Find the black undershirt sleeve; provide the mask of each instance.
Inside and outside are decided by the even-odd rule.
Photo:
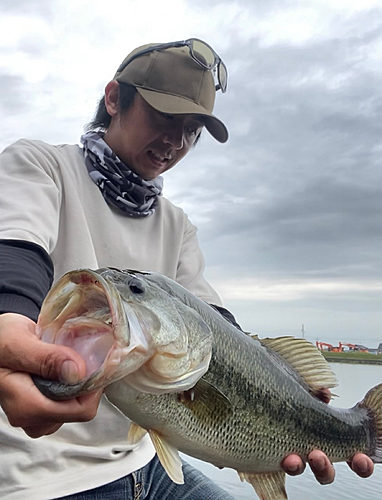
[[[235,318],[233,314],[228,310],[223,307],[212,304],[210,304],[213,308],[217,310],[222,316],[237,328],[242,331],[243,331],[240,325],[237,323]]]
[[[46,251],[40,246],[34,243],[22,240],[6,240],[2,239],[0,242],[0,314],[7,312],[18,313],[26,316],[35,321],[36,321],[43,301],[48,291],[52,284],[54,271],[52,260]]]
[[[36,322],[40,311],[42,303],[53,282],[54,267],[51,259],[47,252],[39,245],[23,240],[0,240],[0,314],[8,312],[23,314]],[[236,321],[232,313],[223,307],[211,304],[221,315],[236,327],[242,330],[240,326]]]

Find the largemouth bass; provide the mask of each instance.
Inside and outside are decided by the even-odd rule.
[[[287,455],[295,452],[305,460],[313,449],[321,449],[333,462],[350,461],[356,452],[366,453],[376,463],[382,463],[382,384],[370,390],[362,401],[350,409],[339,409],[323,403],[316,396],[324,388],[333,387],[338,384],[329,366],[316,348],[305,340],[288,337],[273,339],[253,338],[234,327],[213,308],[173,281],[157,273],[105,268],[96,271],[81,270],[68,273],[57,282],[45,299],[38,322],[38,332],[43,341],[67,345],[75,349],[88,361],[88,376],[78,384],[71,386],[35,378],[36,384],[45,395],[54,399],[66,399],[103,387],[110,402],[132,421],[128,438],[130,442],[137,442],[145,432],[149,433],[162,465],[175,483],[183,483],[182,467],[178,451],[211,463],[220,468],[227,467],[235,469],[242,479],[252,484],[258,496],[264,500],[286,500],[285,476],[280,464]]]

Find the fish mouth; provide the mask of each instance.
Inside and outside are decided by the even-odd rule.
[[[83,358],[86,364],[86,376],[77,383],[70,384],[33,377],[35,383],[42,393],[52,399],[69,399],[105,387],[111,383],[121,379],[127,384],[142,392],[160,394],[166,392],[177,392],[191,388],[208,369],[212,348],[212,333],[200,316],[180,300],[173,298],[169,292],[147,279],[151,274],[111,268],[103,268],[96,270],[84,269],[68,272],[54,285],[44,301],[38,321],[36,331],[42,341],[71,348]]]
[[[86,362],[86,377],[78,383],[70,385],[50,381],[46,381],[52,391],[60,392],[61,396],[54,397],[54,393],[48,396],[56,399],[68,399],[104,387],[113,381],[136,369],[140,363],[135,355],[130,366],[123,362],[132,350],[140,351],[140,358],[142,363],[149,351],[147,335],[142,331],[138,332],[139,341],[135,338],[131,343],[131,330],[119,292],[110,280],[103,277],[99,272],[88,269],[83,269],[66,273],[48,293],[41,310],[37,324],[36,333],[42,341],[58,345],[63,345],[76,351]]]

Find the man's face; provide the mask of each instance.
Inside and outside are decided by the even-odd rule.
[[[119,158],[144,180],[152,180],[171,168],[184,157],[193,145],[197,137],[203,128],[203,124],[193,115],[185,115],[181,116],[164,114],[157,111],[153,108],[137,93],[132,106],[121,118],[119,114],[113,117],[111,124],[104,136],[105,141]]]

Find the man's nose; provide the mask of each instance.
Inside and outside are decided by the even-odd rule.
[[[174,149],[179,150],[183,148],[184,142],[184,129],[183,124],[178,123],[173,125],[166,130],[164,134],[164,139],[163,139],[165,143],[171,145]]]

